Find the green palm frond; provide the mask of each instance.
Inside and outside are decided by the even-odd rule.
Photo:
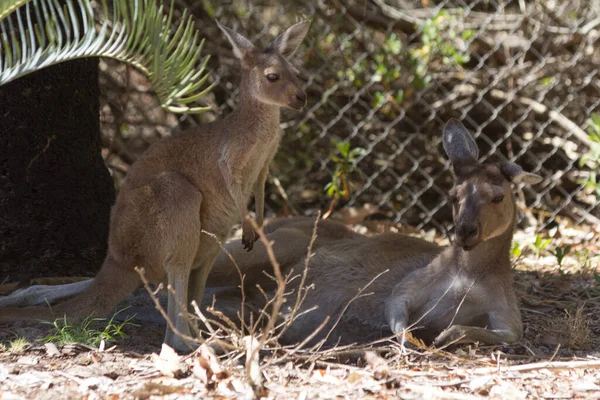
[[[32,0],[0,0],[0,20],[4,19],[6,16],[19,7],[28,2]]]
[[[208,56],[201,58],[203,43],[191,17],[185,12],[176,30],[172,32],[173,2],[168,13],[154,0],[113,0],[111,13],[106,0],[99,0],[100,15],[94,16],[91,0],[0,0],[0,85],[45,67],[66,61],[86,57],[107,57],[131,64],[147,75],[164,109],[180,113],[198,113],[210,107],[188,107],[189,104],[199,99],[212,89],[212,84],[200,90],[207,82],[209,76],[206,70]]]

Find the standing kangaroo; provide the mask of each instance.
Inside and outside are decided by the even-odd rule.
[[[178,306],[189,304],[190,300],[201,300],[207,276],[220,249],[214,238],[202,233],[204,229],[223,241],[235,223],[242,221],[242,246],[249,251],[257,238],[248,216],[247,205],[250,195],[254,193],[256,208],[256,223],[262,226],[264,211],[264,188],[269,164],[280,143],[280,107],[302,110],[306,103],[306,95],[296,77],[297,71],[288,61],[307,34],[311,21],[303,21],[290,27],[262,51],[241,35],[217,23],[232,45],[234,53],[241,63],[240,96],[237,109],[222,120],[196,127],[181,134],[161,140],[152,146],[133,164],[112,208],[107,256],[100,271],[92,281],[85,283],[80,294],[53,307],[5,308],[0,310],[0,322],[28,319],[47,319],[67,315],[70,319],[80,320],[92,314],[106,315],[142,282],[133,267],[143,267],[150,282],[157,283],[166,279],[176,293],[168,295],[168,315],[180,333],[190,336],[190,328]],[[165,343],[178,350],[189,350],[188,344],[167,327]]]
[[[522,335],[521,319],[511,275],[510,250],[517,210],[510,183],[539,183],[543,178],[523,171],[521,167],[511,162],[484,165],[479,163],[477,145],[463,125],[455,119],[446,124],[443,134],[443,146],[453,166],[456,182],[450,193],[456,234],[455,243],[445,248],[418,238],[390,233],[367,237],[351,231],[343,224],[319,220],[313,256],[310,260],[306,286],[315,285],[298,312],[299,316],[282,337],[285,343],[295,343],[306,339],[329,315],[330,321],[314,340],[323,339],[326,332],[333,329],[325,342],[329,345],[375,340],[389,332],[400,336],[413,327],[416,336],[439,345],[477,341],[491,344],[518,341]],[[265,227],[269,240],[273,240],[275,254],[283,269],[283,274],[302,275],[305,264],[306,249],[310,240],[314,222],[307,218],[277,219]],[[259,283],[265,290],[272,290],[275,283],[261,272],[271,268],[264,246],[260,245],[247,257],[241,257],[237,242],[226,245],[244,274],[245,297],[251,309],[261,309],[265,304],[264,295],[252,289]],[[234,288],[239,282],[238,273],[226,255],[220,253],[207,283],[207,288],[230,286],[229,290],[220,289],[215,292],[216,308],[234,320],[238,319],[240,303]],[[358,290],[379,275],[365,291],[373,294],[353,299]],[[292,294],[287,303],[293,305],[296,294]],[[205,295],[205,303],[209,305],[212,299]],[[314,306],[318,309],[303,314]]]

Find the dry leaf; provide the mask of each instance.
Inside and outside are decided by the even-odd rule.
[[[259,344],[258,340],[252,336],[245,336],[242,340],[245,346],[246,350],[246,365],[248,374],[251,381],[255,386],[261,386],[263,377],[260,368],[259,352],[257,348]]]
[[[193,362],[192,367],[192,371],[193,375],[199,379],[207,388],[211,387],[213,382],[211,380],[212,374],[207,367],[207,363],[202,363],[197,357]]]
[[[173,377],[178,379],[186,376],[188,371],[188,366],[182,362],[182,358],[169,346],[163,342],[162,346],[160,356],[155,353],[151,354],[153,359],[155,368],[164,375],[169,377]]]
[[[46,354],[50,357],[57,357],[61,355],[61,354],[56,345],[55,344],[50,342],[51,343],[45,343],[44,345],[46,352]]]
[[[317,370],[313,372],[313,377],[316,381],[335,385],[339,385],[342,383],[339,378],[336,377],[332,374],[327,371],[323,370]]]
[[[351,384],[353,384],[360,381],[362,377],[361,374],[360,374],[356,372],[353,372],[349,374],[348,378],[348,382]]]
[[[494,382],[491,376],[482,376],[481,377],[477,377],[471,380],[468,385],[469,389],[473,392],[477,392],[488,391]]]
[[[597,393],[600,392],[600,386],[596,385],[593,381],[588,378],[589,379],[584,379],[577,381],[573,384],[573,390],[577,392],[589,391],[593,391]]]
[[[225,379],[229,377],[230,373],[223,368],[211,347],[205,344],[202,344],[199,349],[196,356],[193,361],[192,370],[193,374],[202,381],[207,388],[214,388],[216,381]]]
[[[137,399],[146,399],[152,396],[163,396],[175,393],[182,392],[182,387],[166,385],[154,382],[148,382],[131,394]],[[119,400],[121,397],[120,395],[114,398]]]
[[[507,382],[501,382],[493,386],[492,386],[489,392],[489,396],[498,398],[507,399],[525,399],[528,393],[520,389],[515,385],[511,383]]]
[[[385,379],[389,377],[389,367],[386,361],[381,357],[374,352],[370,351],[366,351],[364,356],[365,360],[373,370],[373,374],[374,378],[378,380]]]
[[[216,379],[225,379],[229,377],[230,373],[224,369],[215,354],[213,350],[209,345],[203,344],[200,349],[199,355],[205,360],[207,360],[209,364],[211,370]]]
[[[39,357],[31,356],[22,356],[24,357],[21,357],[17,360],[17,364],[22,365],[31,365],[29,366],[35,365],[39,363]]]

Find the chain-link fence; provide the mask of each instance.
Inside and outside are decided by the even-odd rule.
[[[102,64],[103,120],[107,161],[119,177],[148,144],[173,130],[182,129],[230,111],[236,105],[238,68],[230,47],[213,22],[214,17],[262,45],[300,18],[312,19],[310,33],[295,58],[310,101],[303,113],[283,112],[284,139],[270,171],[280,189],[270,183],[267,204],[273,214],[288,208],[300,213],[329,207],[332,195],[340,197],[335,207],[375,204],[381,217],[419,227],[433,226],[443,231],[452,220],[445,196],[452,181],[448,164],[441,150],[441,126],[451,117],[459,118],[476,136],[482,158],[509,159],[545,177],[544,183],[519,190],[519,198],[530,219],[546,226],[560,216],[578,223],[600,223],[600,177],[595,177],[600,163],[600,115],[600,68],[600,0],[583,0],[335,0],[270,2],[238,1],[221,2],[177,0],[176,13],[188,8],[206,39],[205,52],[210,54],[216,85],[209,99],[216,111],[196,116],[167,116],[158,107],[147,84],[133,71],[114,64]],[[289,201],[282,201],[282,189]]]

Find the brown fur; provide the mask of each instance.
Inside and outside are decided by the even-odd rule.
[[[299,317],[283,336],[283,342],[297,342],[303,340],[329,316],[332,320],[315,340],[322,339],[360,288],[382,273],[366,290],[370,295],[354,299],[327,340],[327,344],[371,341],[391,332],[399,336],[409,329],[414,329],[417,336],[440,345],[455,342],[511,343],[521,339],[522,328],[517,299],[513,288],[509,255],[516,214],[516,207],[510,182],[539,183],[539,176],[524,172],[516,164],[482,165],[477,162],[477,148],[472,138],[460,123],[453,120],[444,129],[445,148],[455,167],[456,183],[452,191],[454,221],[457,228],[456,239],[451,246],[444,248],[418,238],[391,233],[368,237],[352,232],[342,224],[326,221],[319,221],[314,253],[311,260],[306,285],[314,285],[300,311],[305,311],[313,307],[317,309]],[[274,250],[285,274],[300,275],[303,271],[307,247],[311,236],[313,221],[307,218],[276,220],[266,226],[268,238],[274,242]],[[236,242],[227,245],[245,275],[246,300],[250,309],[259,309],[265,305],[262,293],[252,290],[257,283],[267,290],[272,290],[274,283],[262,272],[271,270],[269,259],[261,243],[249,257],[243,257]],[[232,288],[239,283],[239,275],[227,257],[221,252],[209,277],[208,287],[221,287],[212,293],[216,298],[216,307],[235,321],[239,312],[239,296]],[[292,294],[286,303],[289,308],[293,306],[296,297]],[[286,290],[297,289],[298,278]],[[213,301],[209,296],[205,296],[205,305]]]
[[[247,203],[251,194],[255,195],[257,223],[262,225],[264,212],[264,188],[269,163],[276,151],[280,140],[280,106],[299,110],[306,104],[306,96],[296,76],[296,71],[286,58],[292,55],[306,34],[310,23],[305,21],[292,26],[273,41],[265,51],[261,51],[242,36],[218,24],[231,43],[242,67],[239,104],[236,110],[222,120],[197,127],[181,134],[164,139],[150,147],[132,166],[117,198],[111,213],[108,255],[99,273],[81,294],[51,308],[5,308],[0,310],[0,322],[28,319],[48,319],[65,315],[77,321],[92,314],[105,315],[141,283],[134,266],[143,267],[150,282],[158,283],[166,279],[176,292],[176,298],[169,296],[168,315],[182,334],[190,335],[190,330],[179,309],[178,304],[188,304],[191,299],[201,300],[206,278],[220,247],[213,238],[200,232],[204,230],[215,234],[219,240],[225,239],[234,224],[241,221],[243,226],[242,245],[250,251],[257,237],[248,219]],[[167,328],[165,343],[179,350],[189,349],[186,343]],[[277,80],[270,82],[267,75],[277,75]]]

